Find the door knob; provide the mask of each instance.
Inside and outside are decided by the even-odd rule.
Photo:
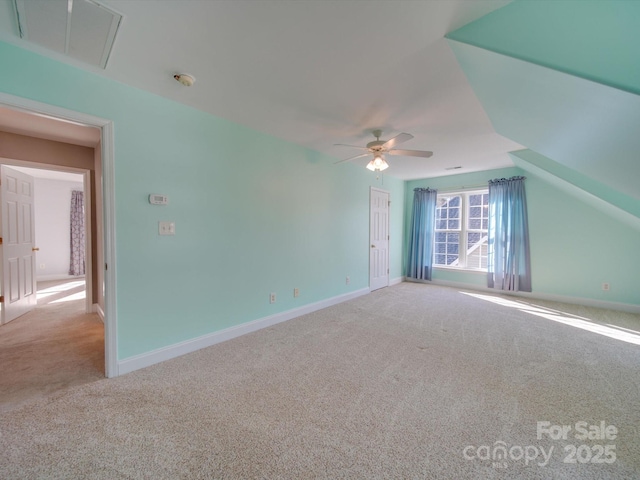
[[[37,247],[32,247],[32,251],[39,251],[39,248]]]
[[[374,246],[372,243],[371,248],[375,248],[375,244]]]

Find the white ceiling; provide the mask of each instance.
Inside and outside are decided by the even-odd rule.
[[[463,166],[455,174],[514,165],[506,153],[523,147],[496,133],[443,36],[509,2],[501,0],[447,1],[276,0],[232,1],[218,0],[102,0],[103,4],[124,15],[106,70],[93,67],[19,39],[12,0],[0,0],[0,39],[196,108],[340,159],[359,153],[346,147],[335,147],[334,143],[363,145],[372,140],[371,130],[383,129],[383,140],[405,131],[415,136],[403,148],[435,151],[432,158],[391,157],[388,174],[405,180],[451,174],[446,167]],[[192,88],[183,87],[171,77],[178,72],[192,73],[197,81]],[[356,162],[366,166],[367,157]]]

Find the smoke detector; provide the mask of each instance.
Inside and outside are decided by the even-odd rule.
[[[191,75],[182,73],[183,74],[175,74],[173,77],[174,79],[183,85],[188,87],[192,86],[195,82],[195,78]]]

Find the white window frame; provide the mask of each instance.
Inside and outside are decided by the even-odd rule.
[[[479,194],[488,195],[488,188],[481,188],[481,189],[450,191],[438,193],[438,201],[443,197],[449,197],[460,196],[461,200],[459,220],[460,220],[460,230],[438,229],[436,227],[434,237],[433,260],[433,268],[459,271],[461,270],[475,272],[486,272],[488,268],[484,267],[476,268],[467,266],[467,256],[469,252],[468,241],[468,233],[483,233],[487,235],[487,229],[472,229],[468,228],[468,221],[470,213],[470,207],[469,196]],[[436,264],[435,234],[440,233],[455,233],[459,233],[458,261],[456,265],[448,265]],[[473,248],[478,248],[481,244]]]

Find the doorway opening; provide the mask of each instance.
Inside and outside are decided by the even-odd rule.
[[[70,282],[63,279],[44,279],[39,289],[42,307],[61,310],[80,303],[81,307],[76,313],[81,316],[98,314],[104,320],[102,337],[100,341],[102,348],[100,362],[93,356],[91,362],[99,364],[100,378],[118,376],[116,333],[115,268],[115,217],[113,157],[113,126],[111,121],[6,94],[0,93],[0,136],[13,136],[22,142],[35,140],[41,145],[28,155],[19,149],[13,150],[7,147],[7,142],[0,141],[0,163],[21,167],[43,169],[82,175],[83,192],[87,201],[86,208],[91,210],[91,220],[87,224],[86,270],[83,283],[79,278]],[[62,146],[68,148],[86,147],[82,134],[89,132],[98,137],[92,148],[94,154],[90,165],[79,165],[65,161],[45,160],[46,153],[54,151]],[[47,262],[39,262],[35,265],[40,271],[41,263],[46,264],[42,270],[47,270]],[[54,149],[42,147],[45,143],[49,146],[55,144]],[[95,332],[89,336],[95,342]],[[79,133],[80,137],[74,138]]]
[[[94,312],[93,301],[99,301],[92,293],[93,279],[91,238],[96,229],[90,194],[85,205],[85,194],[91,192],[89,170],[60,167],[56,170],[29,167],[15,165],[19,160],[1,160],[0,209],[2,272],[2,300],[0,306],[0,361],[5,367],[0,374],[0,411],[10,411],[30,401],[69,387],[104,378],[104,326],[98,314]],[[27,156],[30,148],[40,145],[37,138],[23,136],[19,138],[5,134],[3,140],[18,147],[24,141],[28,142],[19,154]],[[49,160],[56,160],[53,151]]]

